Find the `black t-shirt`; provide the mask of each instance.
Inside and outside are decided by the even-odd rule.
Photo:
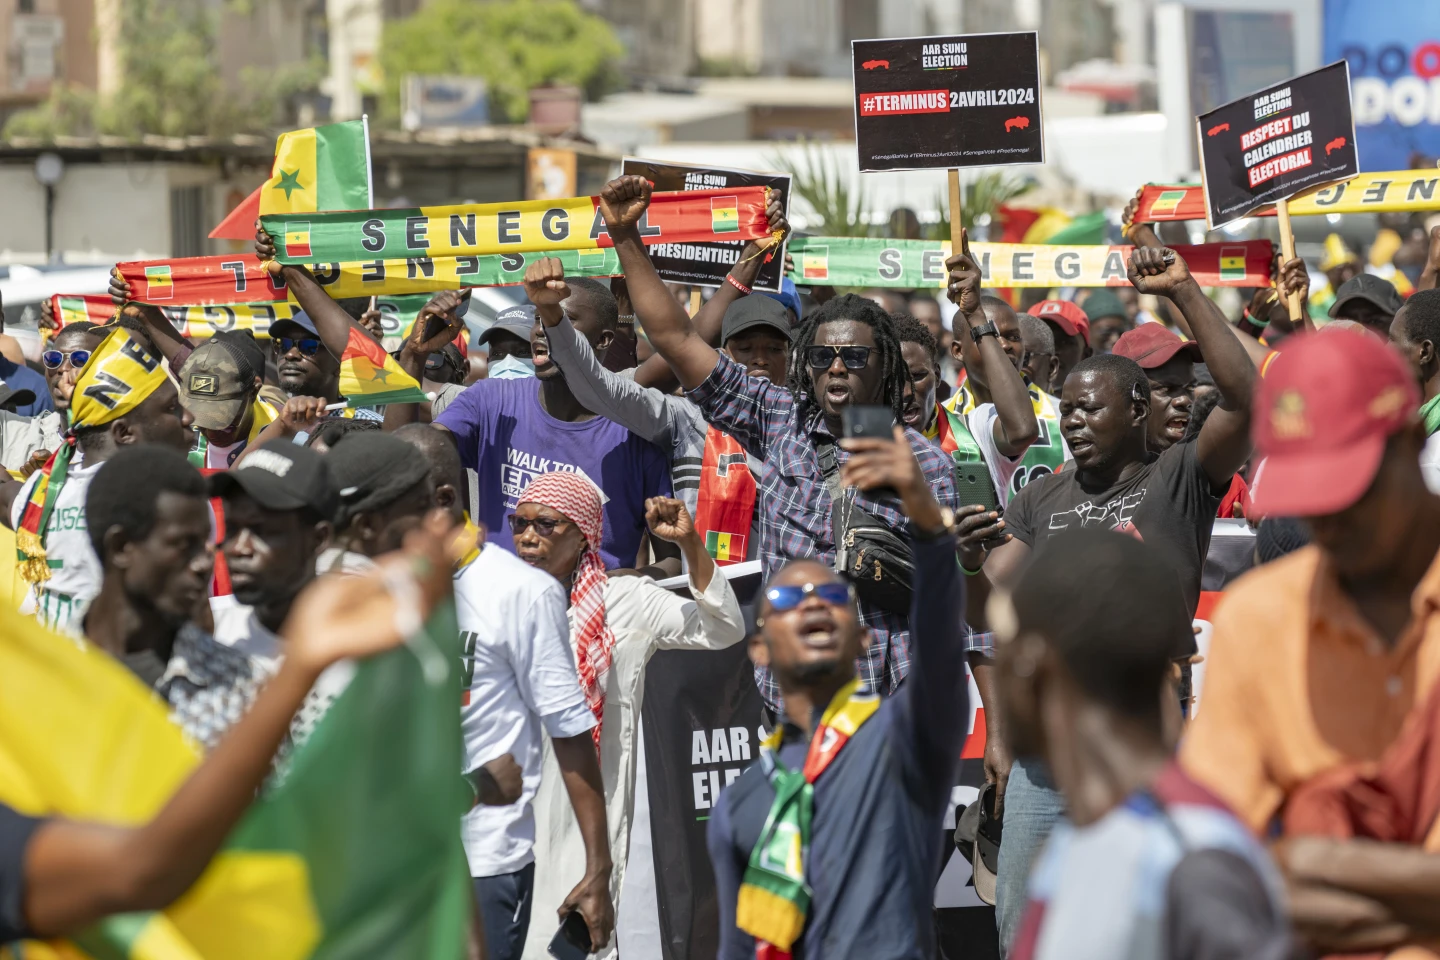
[[[24,816],[4,804],[0,804],[0,945],[25,938],[28,934],[23,911],[24,879],[24,861],[29,842],[34,832],[44,821]]]
[[[1008,531],[1033,549],[1041,550],[1051,533],[1072,528],[1099,527],[1133,535],[1163,554],[1178,576],[1188,615],[1192,619],[1199,600],[1203,563],[1209,547],[1213,523],[1221,496],[1213,491],[1210,482],[1198,460],[1194,441],[1177,443],[1120,483],[1101,489],[1087,488],[1080,483],[1079,472],[1069,463],[1061,472],[1038,478],[1025,486],[1007,508],[1005,516]],[[1178,657],[1196,652],[1192,636],[1188,651],[1176,653]]]

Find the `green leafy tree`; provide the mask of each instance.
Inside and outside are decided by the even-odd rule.
[[[399,84],[406,73],[473,75],[483,77],[489,88],[492,119],[523,122],[528,114],[528,89],[547,84],[579,86],[592,98],[618,85],[618,64],[624,50],[606,21],[581,9],[571,0],[434,0],[413,16],[386,24],[382,42],[381,62],[386,82],[385,110],[388,116],[399,116]]]

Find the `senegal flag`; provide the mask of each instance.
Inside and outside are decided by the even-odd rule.
[[[347,345],[341,357],[339,376],[339,389],[351,407],[371,407],[394,403],[416,403],[427,399],[418,382],[404,372],[380,344],[365,333],[352,326]]]
[[[58,326],[63,327],[72,323],[86,321],[99,325],[107,324],[116,314],[118,309],[109,296],[77,295],[54,294],[51,299],[53,317]]]
[[[828,246],[806,246],[801,256],[802,280],[825,280],[829,279],[828,260]]]
[[[1219,252],[1219,276],[1222,281],[1231,280],[1243,280],[1246,275],[1246,247],[1242,246],[1222,245]]]
[[[282,133],[278,138],[271,176],[260,189],[260,214],[267,214],[368,209],[372,204],[367,120],[361,119]]]
[[[711,530],[706,532],[706,544],[707,552],[718,562],[726,562],[733,563],[745,560],[746,539],[744,535]]]
[[[1176,210],[1181,201],[1185,200],[1187,193],[1183,188],[1174,190],[1162,190],[1151,206],[1151,215],[1173,214]]]
[[[470,797],[457,774],[460,767],[458,636],[451,609],[445,609],[412,642],[425,657],[425,668],[409,646],[359,664],[353,680],[294,756],[284,780],[255,802],[195,886],[164,912],[114,916],[64,943],[24,944],[22,957],[74,960],[302,960],[306,958],[460,960],[469,922],[470,880],[456,828]],[[95,647],[53,634],[12,610],[0,609],[0,799],[22,812],[133,826],[150,820],[201,761],[198,751],[166,717],[164,707],[121,664]]]
[[[712,226],[712,232],[717,233],[738,232],[740,228],[739,205],[737,196],[720,196],[711,198]]]

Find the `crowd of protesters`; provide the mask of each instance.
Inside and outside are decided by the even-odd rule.
[[[238,331],[192,342],[114,275],[115,318],[53,329],[37,373],[6,358],[0,370],[0,504],[17,541],[20,610],[113,656],[159,697],[208,758],[153,822],[121,829],[0,811],[0,941],[67,934],[106,914],[164,906],[190,887],[262,783],[321,723],[361,657],[400,643],[394,577],[410,577],[425,607],[453,594],[463,651],[463,775],[476,800],[458,828],[473,878],[477,951],[495,960],[544,957],[556,921],[578,912],[596,956],[617,953],[616,913],[632,848],[647,662],[658,649],[717,650],[745,642],[771,732],[746,770],[720,793],[707,826],[723,959],[939,957],[933,899],[949,813],[979,896],[996,907],[994,940],[977,957],[1211,960],[1357,953],[1436,957],[1440,938],[1440,664],[1440,227],[1415,288],[1401,291],[1331,243],[1313,295],[1304,261],[1286,263],[1229,318],[1146,223],[1130,223],[1129,289],[1025,302],[985,289],[967,238],[946,262],[946,310],[927,293],[750,292],[788,226],[777,201],[766,210],[774,236],[749,243],[721,287],[693,317],[652,266],[640,232],[652,185],[624,176],[604,187],[599,206],[624,274],[608,282],[565,276],[559,259],[533,260],[523,276],[528,305],[507,310],[470,348],[489,347],[488,376],[466,384],[461,289],[433,296],[394,355],[402,370],[438,388],[429,402],[346,409],[338,360],[354,330],[375,337],[366,300],[334,300],[303,266],[279,270],[300,309],[259,338]],[[1194,624],[1215,520],[1257,527],[1256,568],[1225,590],[1203,658]],[[950,805],[973,708],[985,711],[984,790],[963,812]],[[758,559],[764,586],[744,610],[725,566]],[[889,431],[855,431],[862,410],[878,411]],[[256,253],[273,260],[274,241],[257,232]],[[1206,680],[1197,704],[1191,676],[1203,660]]]

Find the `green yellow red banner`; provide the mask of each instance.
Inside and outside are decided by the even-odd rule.
[[[277,259],[286,264],[306,264],[317,261],[359,262],[380,259],[457,258],[516,253],[543,253],[613,247],[596,196],[563,199],[396,209],[262,215],[261,224],[277,245]],[[645,243],[753,240],[768,234],[765,187],[738,187],[719,190],[656,192],[638,227]]]
[[[1328,214],[1399,212],[1440,210],[1440,169],[1365,173],[1351,179],[1300,193],[1289,201],[1289,212],[1293,216]],[[1206,219],[1203,190],[1200,184],[1153,185],[1143,187],[1135,217],[1136,222],[1149,222]],[[1274,207],[1268,207],[1257,212],[1256,216],[1274,216]]]
[[[947,274],[945,263],[951,248],[948,242],[853,238],[800,237],[791,239],[788,247],[794,267],[788,276],[797,284],[860,287],[943,288]],[[971,243],[971,251],[981,269],[984,285],[991,287],[1032,288],[1128,286],[1127,265],[1133,246]],[[1172,247],[1184,259],[1196,281],[1205,286],[1270,286],[1273,245],[1267,240]]]
[[[259,339],[268,337],[269,326],[278,319],[290,318],[297,308],[291,302],[240,303],[228,305],[166,305],[159,308],[182,334],[192,339],[209,337],[218,332],[230,330],[248,330]],[[109,296],[58,294],[52,297],[53,315],[59,328],[85,320],[99,325],[107,324],[114,318],[117,308]]]
[[[567,276],[613,276],[621,273],[618,256],[612,248],[462,257],[394,259],[344,263],[307,263],[316,280],[335,298],[421,294],[468,287],[509,285],[521,283],[527,264],[542,256],[558,257]],[[254,254],[119,263],[118,267],[136,300],[164,305],[179,303],[208,305],[286,302],[289,293],[281,279],[269,273]],[[152,282],[152,276],[163,277],[162,283]]]

